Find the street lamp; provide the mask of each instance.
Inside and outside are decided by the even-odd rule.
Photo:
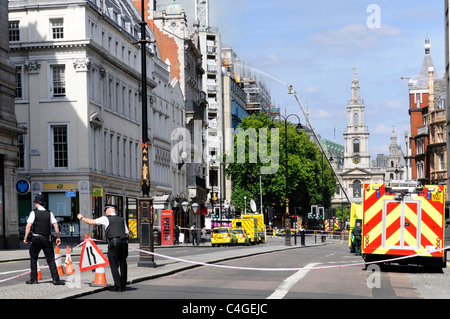
[[[285,116],[279,114],[272,118],[272,122],[269,128],[274,129],[275,128],[274,121],[276,117],[280,117],[284,119],[285,133],[285,179],[286,183],[285,190],[286,211],[285,216],[285,246],[291,246],[290,233],[290,228],[289,209],[288,186],[288,148],[287,141],[288,143],[287,126],[287,121],[290,116],[296,116],[299,122],[297,125],[297,130],[301,130],[303,128],[300,122],[300,118],[296,114],[292,114]]]
[[[189,203],[187,201],[183,201],[181,205],[184,213],[186,214],[188,209]]]
[[[244,210],[244,214],[247,214],[246,201],[247,203],[247,196],[244,196],[245,206]]]
[[[192,217],[194,220],[192,224],[191,225],[195,223],[196,222],[194,217],[196,216],[194,215],[197,215],[199,208],[199,204],[195,202],[191,204],[192,212]],[[196,234],[198,234],[197,231],[196,227],[193,231],[194,232],[195,230]],[[192,242],[194,245],[194,237],[192,237]],[[193,232],[192,235],[193,236],[194,236]],[[198,242],[197,243],[198,245]]]
[[[197,203],[193,203],[192,206],[193,213],[194,215],[197,214],[199,208],[199,204]]]
[[[156,266],[153,253],[154,249],[153,230],[153,199],[149,197],[151,182],[150,181],[148,145],[147,100],[147,65],[146,61],[147,45],[150,41],[146,40],[145,4],[144,6],[145,0],[141,0],[141,5],[142,21],[140,22],[141,28],[141,40],[136,43],[140,43],[141,49],[141,72],[142,81],[141,85],[142,117],[142,164],[141,187],[142,196],[139,200],[139,217],[140,249],[149,253],[140,252],[138,267],[150,267],[155,268]]]
[[[182,209],[184,213],[183,220],[183,224],[186,225],[186,217],[188,210],[189,206],[189,202],[185,201],[184,200],[181,204]],[[185,230],[183,230],[184,240],[185,243],[187,238]]]

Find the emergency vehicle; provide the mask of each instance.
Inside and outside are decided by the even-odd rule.
[[[242,228],[246,232],[249,237],[251,244],[257,244],[261,242],[266,242],[266,227],[265,227],[263,214],[245,214],[238,218],[232,220],[232,228]]]
[[[217,227],[213,229],[213,230],[211,238],[211,243],[213,247],[217,245],[237,245],[238,241],[236,236],[230,227]]]
[[[244,216],[248,216],[252,217],[257,220],[257,230],[258,240],[261,244],[262,243],[266,241],[266,226],[264,222],[264,215],[262,214],[249,214]]]
[[[363,258],[367,262],[389,260],[395,258],[402,258],[391,261],[400,264],[418,264],[442,268],[446,268],[446,253],[444,249],[445,213],[445,185],[432,185],[422,186],[414,182],[404,182],[396,181],[389,184],[365,184],[363,199],[362,252]]]
[[[354,242],[354,238],[352,234],[353,228],[357,225],[355,224],[359,222],[362,228],[363,210],[363,205],[358,203],[352,203],[351,206],[350,217],[350,221],[349,228],[347,229],[349,232],[349,240],[348,245],[351,253],[355,252]]]

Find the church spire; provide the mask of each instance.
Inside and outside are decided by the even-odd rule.
[[[425,54],[430,54],[431,45],[430,42],[429,38],[427,37],[425,41]]]
[[[359,81],[356,74],[356,68],[354,68],[354,77],[352,83],[352,93],[351,104],[361,104],[360,92],[360,88]]]

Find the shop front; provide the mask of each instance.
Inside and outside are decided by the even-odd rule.
[[[34,197],[39,193],[43,194],[46,200],[46,208],[53,213],[59,225],[61,238],[71,238],[75,240],[78,240],[80,236],[80,230],[78,220],[76,217],[79,211],[79,193],[77,183],[35,183],[35,192],[29,192],[25,194],[19,194],[18,196],[19,230],[20,236],[23,237],[28,217],[31,211],[35,208],[33,201]],[[37,187],[36,185],[39,185],[43,187]]]
[[[116,211],[117,215],[123,217],[126,221],[129,232],[129,242],[136,242],[138,238],[137,221],[137,212],[138,202],[137,198],[120,195],[111,193],[107,194],[103,194],[103,189],[98,188],[92,190],[92,196],[93,218],[95,219],[104,216],[104,206],[107,204],[111,204],[116,206]],[[92,233],[91,237],[95,239],[104,239],[104,231],[103,227],[95,226],[92,229]]]

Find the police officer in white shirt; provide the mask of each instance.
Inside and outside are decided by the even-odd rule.
[[[107,204],[105,207],[105,216],[95,219],[85,218],[82,214],[78,214],[78,218],[82,221],[90,225],[103,225],[108,243],[108,258],[110,265],[111,271],[114,281],[114,285],[108,290],[120,292],[125,290],[127,279],[127,267],[128,247],[128,241],[127,241],[129,232],[124,218],[116,215],[116,206]]]
[[[57,237],[56,241],[57,247],[61,244],[59,227],[57,221],[51,212],[44,208],[45,198],[43,194],[37,194],[34,201],[35,205],[35,209],[31,211],[27,221],[26,231],[25,232],[24,243],[27,244],[29,239],[31,239],[31,244],[29,249],[30,259],[30,280],[26,281],[27,284],[38,284],[37,275],[37,262],[40,251],[43,250],[47,262],[50,270],[54,285],[64,285],[64,282],[60,281],[55,261],[55,257],[51,237],[51,226],[53,226]]]

